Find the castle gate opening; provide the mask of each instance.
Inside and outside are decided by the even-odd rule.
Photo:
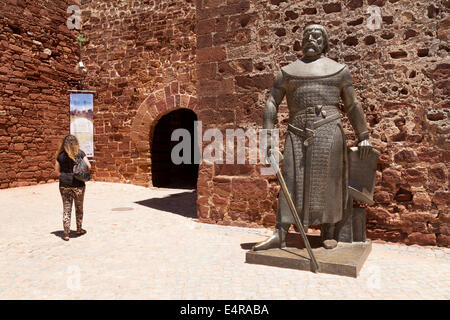
[[[156,125],[152,136],[151,147],[151,156],[152,184],[156,187],[191,189],[196,188],[198,173],[198,164],[194,164],[194,154],[199,152],[199,148],[194,142],[195,121],[197,120],[197,116],[192,110],[182,108],[170,112],[160,118]],[[181,141],[171,141],[172,132],[177,129],[185,129],[189,132],[190,140],[190,163],[174,164],[171,158],[172,149]],[[184,155],[182,150],[180,156]]]

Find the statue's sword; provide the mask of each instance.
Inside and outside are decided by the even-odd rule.
[[[283,192],[287,201],[289,207],[296,223],[299,229],[307,250],[312,262],[313,272],[319,272],[319,267],[311,248],[309,241],[303,228],[303,226],[291,197],[282,174],[278,166],[272,153],[271,152],[269,159],[271,166],[275,172],[278,180],[281,186]]]

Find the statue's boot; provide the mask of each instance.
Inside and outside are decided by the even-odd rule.
[[[329,249],[333,249],[338,246],[337,245],[338,241],[334,239],[334,236],[335,224],[323,224],[321,229],[322,237],[322,244],[324,248]]]
[[[257,244],[253,247],[253,250],[256,251],[265,250],[273,248],[282,248],[286,247],[286,239],[287,233],[289,228],[282,227],[278,227],[280,228],[275,229],[273,235],[267,239]]]
[[[332,249],[336,247],[337,245],[337,241],[334,239],[327,239],[329,240],[324,240],[323,243],[323,247],[327,249]]]

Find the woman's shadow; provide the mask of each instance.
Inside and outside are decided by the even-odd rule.
[[[69,238],[77,238],[84,235],[85,234],[77,234],[75,231],[71,230],[69,234]],[[55,231],[50,233],[56,236],[56,237],[60,237],[62,240],[64,236],[64,231],[60,230],[61,231]]]

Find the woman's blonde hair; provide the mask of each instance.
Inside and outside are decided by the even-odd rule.
[[[57,152],[57,157],[60,153],[65,151],[68,156],[74,161],[76,161],[76,158],[78,154],[79,148],[79,143],[77,139],[74,135],[69,134],[64,137]]]

